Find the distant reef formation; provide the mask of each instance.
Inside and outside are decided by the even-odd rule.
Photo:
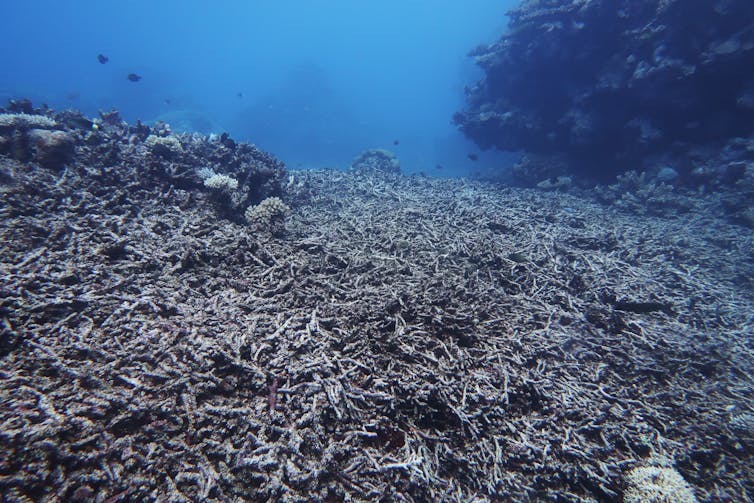
[[[700,166],[699,154],[731,149],[731,143],[754,135],[754,11],[751,0],[621,0],[614,2],[591,0],[527,0],[509,13],[509,30],[496,43],[476,47],[471,54],[486,75],[466,92],[466,108],[455,115],[454,121],[468,137],[484,148],[526,152],[527,156],[517,169],[516,177],[533,185],[548,177],[571,174],[607,182],[627,170],[659,170],[663,161],[671,160],[682,179]],[[754,141],[734,161],[754,160]],[[725,167],[719,168],[721,177],[730,176]]]
[[[382,149],[370,149],[362,152],[353,160],[350,169],[354,171],[368,171],[372,170],[384,173],[389,173],[395,175],[401,175],[401,170],[400,163],[396,155],[390,151]]]
[[[100,117],[91,119],[74,110],[55,111],[45,107],[36,109],[29,100],[13,100],[4,108],[0,107],[0,158],[5,157],[15,161],[18,166],[29,165],[62,179],[73,177],[84,179],[90,193],[108,190],[122,191],[124,197],[133,196],[135,190],[143,188],[151,191],[162,188],[164,193],[179,191],[186,195],[186,205],[200,198],[212,205],[220,218],[243,222],[246,211],[269,198],[283,194],[283,183],[288,181],[284,162],[248,143],[237,143],[226,134],[174,134],[169,124],[160,121],[151,126],[138,122],[133,126],[121,120],[118,111],[100,112]],[[0,178],[5,186],[22,185],[29,175],[25,170],[1,169]]]

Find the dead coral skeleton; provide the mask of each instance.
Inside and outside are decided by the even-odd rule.
[[[216,501],[243,500],[375,500],[387,494],[401,501],[529,500],[544,497],[566,501],[619,500],[626,470],[651,449],[676,458],[700,498],[743,501],[754,491],[751,452],[731,449],[720,433],[731,426],[721,410],[750,396],[753,357],[750,339],[754,299],[737,285],[752,243],[734,227],[706,225],[705,214],[669,221],[616,214],[567,194],[502,189],[479,183],[366,173],[302,172],[294,175],[308,190],[286,216],[286,235],[272,238],[236,221],[210,218],[213,194],[148,183],[127,164],[99,177],[74,164],[63,177],[46,170],[14,170],[18,185],[3,188],[0,210],[0,330],[0,388],[5,406],[0,408],[0,490],[18,499]],[[615,310],[612,298],[672,304],[673,310],[644,313]],[[33,185],[31,195],[16,188]]]

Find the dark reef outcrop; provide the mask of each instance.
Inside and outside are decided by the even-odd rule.
[[[682,159],[676,168],[684,179],[698,166],[685,154],[691,148],[726,145],[729,141],[754,134],[754,9],[750,0],[622,0],[615,2],[592,0],[528,0],[509,13],[509,31],[491,45],[480,46],[471,53],[486,76],[467,92],[467,106],[453,117],[460,130],[482,147],[555,157],[560,170],[544,168],[524,181],[535,183],[562,170],[606,181],[629,169],[647,170],[660,159]],[[518,175],[527,178],[527,169],[520,169]]]

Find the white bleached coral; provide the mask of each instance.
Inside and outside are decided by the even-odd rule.
[[[216,173],[204,179],[204,186],[210,188],[228,191],[233,191],[237,189],[239,185],[238,180],[229,176]]]
[[[197,169],[196,174],[203,180],[205,180],[217,174],[214,170],[208,167],[204,167]]]
[[[217,173],[212,169],[208,167],[204,167],[197,170],[197,174],[203,181],[205,187],[221,190],[232,192],[238,189],[239,184],[238,180],[227,175]]]

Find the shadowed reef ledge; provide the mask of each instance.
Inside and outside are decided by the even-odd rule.
[[[477,47],[471,54],[486,75],[467,91],[466,107],[453,118],[461,130],[481,147],[529,153],[515,173],[521,182],[534,184],[553,175],[574,174],[592,181],[608,181],[628,170],[655,172],[669,162],[683,179],[733,143],[754,133],[754,11],[749,0],[624,0],[612,2],[593,0],[530,0],[509,12],[510,28],[497,42]],[[742,159],[751,161],[754,156],[750,150]]]

